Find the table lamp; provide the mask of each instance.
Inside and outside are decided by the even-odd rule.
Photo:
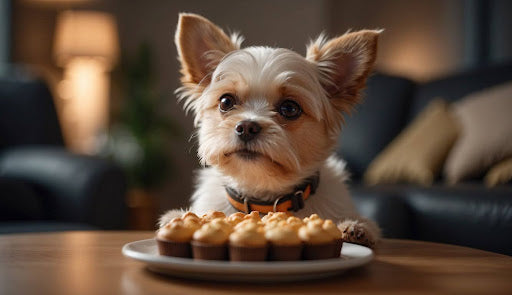
[[[54,44],[54,53],[57,64],[64,68],[64,77],[58,87],[59,96],[63,99],[63,106],[61,119],[66,140],[71,150],[81,153],[89,154],[95,152],[97,136],[106,130],[108,122],[109,96],[109,72],[118,59],[119,51],[116,22],[113,16],[107,13],[92,11],[66,11],[59,14],[57,21]]]

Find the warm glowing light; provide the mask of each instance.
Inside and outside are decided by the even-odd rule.
[[[119,54],[116,23],[113,17],[106,13],[91,11],[67,11],[60,14],[58,18],[55,37],[54,52],[57,63],[65,68],[63,80],[59,83],[58,92],[64,104],[62,114],[63,130],[69,147],[73,150],[80,153],[93,153],[95,149],[98,135],[104,133],[108,123],[109,95],[109,80],[108,71],[115,63]]]
[[[63,119],[67,123],[64,130],[69,141],[70,148],[75,151],[83,153],[89,153],[94,150],[96,144],[95,140],[98,135],[103,132],[107,125],[108,121],[108,107],[109,79],[102,62],[92,58],[82,57],[84,58],[75,58],[69,62],[65,70],[64,78],[59,85],[59,94],[66,102],[63,113]]]
[[[80,57],[85,56],[97,58],[109,66],[116,62],[119,51],[117,37],[117,27],[114,19],[110,14],[93,11],[65,11],[58,15],[54,48],[55,57],[59,65],[65,66],[73,57]]]

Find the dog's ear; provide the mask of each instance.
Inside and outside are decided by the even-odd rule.
[[[183,13],[179,15],[179,22],[175,36],[175,40],[181,64],[182,84],[192,86],[204,82],[208,82],[211,73],[226,54],[239,48],[242,39],[236,35],[233,36],[233,41],[218,27],[204,17],[194,14]]]
[[[307,48],[307,54],[306,58],[317,65],[321,82],[329,97],[336,108],[343,112],[349,112],[353,105],[359,102],[359,92],[364,87],[366,79],[371,70],[376,58],[377,48],[377,39],[382,30],[362,30],[362,31],[347,33],[339,37],[328,40],[322,35],[310,44]]]

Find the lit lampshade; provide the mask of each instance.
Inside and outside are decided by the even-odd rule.
[[[93,57],[104,62],[107,69],[111,67],[117,60],[119,53],[116,21],[110,14],[94,11],[65,11],[58,16],[55,37],[54,52],[56,60],[59,65],[64,66],[74,57]]]
[[[108,128],[109,93],[110,81],[108,72],[116,62],[119,54],[116,20],[110,14],[92,11],[65,11],[58,16],[55,35],[54,54],[58,65],[64,68],[63,78],[58,87],[59,97],[64,101],[61,116],[65,138],[69,148],[74,151],[81,153],[94,153],[100,135],[105,133]]]

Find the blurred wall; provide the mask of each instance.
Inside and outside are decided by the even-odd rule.
[[[464,65],[464,0],[440,0],[418,1],[403,0],[383,1],[367,1],[333,1],[331,10],[334,14],[330,27],[332,32],[336,34],[342,33],[349,28],[355,29],[370,28],[381,28],[386,29],[380,38],[377,65],[380,70],[412,78],[421,81],[427,80],[453,71]]]
[[[129,0],[81,0],[79,5],[64,4],[64,0],[22,0],[14,2],[12,55],[14,61],[38,65],[56,76],[60,73],[51,56],[53,33],[56,13],[66,8],[105,10],[117,16],[122,51],[131,53],[143,42],[150,42],[157,61],[157,89],[168,96],[167,114],[180,124],[185,136],[176,139],[170,149],[175,165],[175,173],[160,193],[161,209],[185,206],[193,188],[193,170],[197,168],[196,145],[188,139],[193,130],[191,116],[186,116],[176,101],[173,92],[179,85],[179,70],[173,38],[178,12],[195,12],[203,15],[224,28],[239,31],[247,38],[243,45],[267,45],[291,48],[301,53],[305,53],[305,44],[321,32],[326,31],[332,35],[341,34],[349,29],[378,28],[385,29],[380,41],[377,66],[381,70],[423,81],[458,70],[468,65],[465,59],[465,47],[468,41],[465,32],[465,10],[468,0],[437,0],[419,1],[397,0],[380,1],[372,0],[347,1],[327,0],[261,0],[257,1],[241,0],[172,0]],[[505,0],[492,0],[499,4],[501,18],[495,21],[494,27],[500,43],[493,50],[500,60],[511,59],[510,40],[510,13],[501,10],[510,8],[510,3]]]
[[[492,61],[497,62],[509,61],[512,60],[512,1],[508,0],[492,0],[491,13],[492,16],[490,28],[490,41],[491,39],[490,53]]]
[[[10,40],[10,0],[0,0],[0,64],[5,63],[9,60]]]

